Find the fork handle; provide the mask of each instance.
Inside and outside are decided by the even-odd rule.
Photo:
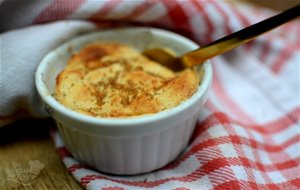
[[[182,61],[185,66],[190,67],[194,65],[199,64],[213,57],[226,52],[236,47],[246,43],[255,38],[283,24],[288,22],[297,17],[300,16],[300,4],[294,7],[274,16],[255,24],[238,31],[220,39],[206,45],[196,50],[186,54],[182,56]]]

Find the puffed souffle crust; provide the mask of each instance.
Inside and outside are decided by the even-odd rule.
[[[198,87],[200,78],[194,70],[188,68],[180,72],[175,72],[164,66],[156,62],[150,60],[138,51],[128,45],[117,43],[103,43],[100,42],[87,45],[71,57],[63,71],[57,76],[55,95],[58,101],[67,107],[75,111],[88,115],[96,117],[124,117],[137,116],[156,113],[176,106],[193,95]]]

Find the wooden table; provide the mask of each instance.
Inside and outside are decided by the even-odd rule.
[[[82,189],[80,185],[75,180],[68,172],[57,154],[49,134],[49,130],[56,125],[51,119],[36,120],[30,119],[32,120],[25,120],[19,121],[11,125],[0,129],[0,190],[13,189],[27,189],[25,190],[33,189],[37,189],[41,190],[46,189],[71,189],[73,190]],[[32,177],[35,179],[24,179],[24,177],[29,177],[28,172],[30,168],[29,164],[33,162],[33,166],[37,162],[44,165],[44,167]]]
[[[27,189],[71,189],[73,190],[82,189],[72,176],[68,172],[59,158],[56,152],[52,141],[49,135],[49,129],[54,126],[54,122],[50,119],[46,119],[42,120],[24,120],[14,123],[14,124],[0,129],[0,190],[11,189]],[[256,3],[260,5],[266,6],[280,10],[284,10],[292,6],[297,4],[298,0],[291,0],[287,1],[283,0],[266,0],[262,1],[258,0],[244,0],[244,1]],[[34,175],[32,180],[26,179],[27,184],[22,184],[18,183],[23,179],[22,173],[28,172],[30,162],[37,162],[45,166],[40,172],[38,172]]]
[[[300,1],[298,0],[235,0],[238,1],[242,1],[254,4],[258,6],[268,7],[269,8],[281,11],[292,7],[300,4]]]

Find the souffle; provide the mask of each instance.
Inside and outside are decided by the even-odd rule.
[[[77,53],[71,57],[63,71],[57,76],[56,83],[55,96],[58,101],[65,106],[77,112],[96,117],[108,118],[115,117],[130,117],[156,113],[166,109],[172,108],[178,105],[193,95],[199,86],[199,76],[195,70],[188,68],[179,72],[175,72],[149,59],[133,48],[123,44],[113,43],[99,43],[101,42],[87,45]]]

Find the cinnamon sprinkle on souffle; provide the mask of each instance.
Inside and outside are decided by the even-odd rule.
[[[194,94],[199,84],[199,78],[193,69],[185,69],[184,71],[176,73],[158,63],[152,61],[145,57],[134,49],[126,45],[113,43],[95,43],[88,45],[72,56],[64,70],[58,75],[57,79],[55,95],[58,101],[67,107],[81,113],[97,117],[128,117],[154,113],[176,106]]]

